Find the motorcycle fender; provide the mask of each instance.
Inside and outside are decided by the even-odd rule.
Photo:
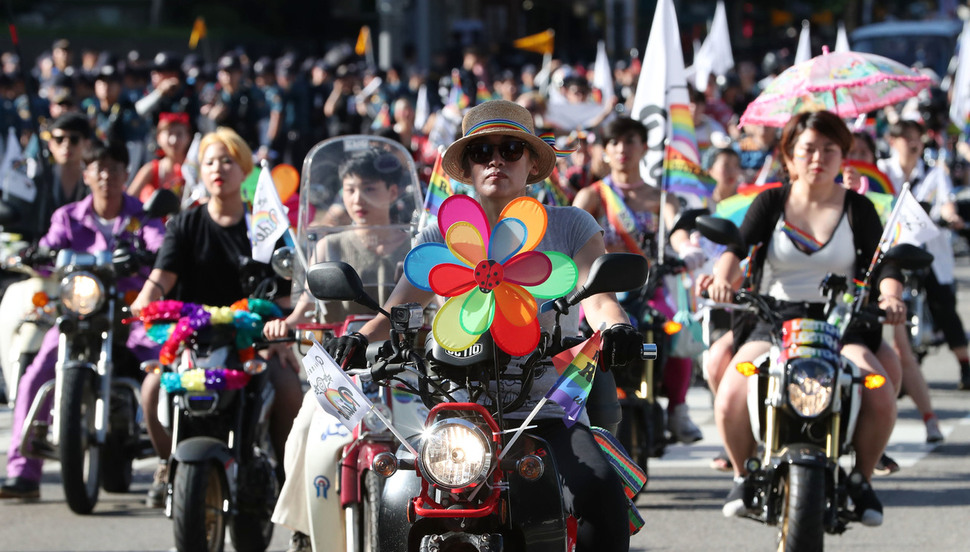
[[[344,506],[354,502],[360,502],[362,494],[363,476],[366,471],[370,470],[375,456],[384,452],[393,453],[395,449],[387,442],[364,442],[356,449],[356,461],[354,465],[354,472],[348,473],[351,466],[345,461],[342,467],[341,500]],[[348,481],[348,475],[352,476],[352,481]]]
[[[814,446],[794,444],[783,449],[778,457],[778,464],[785,465],[818,466],[824,468],[828,467],[829,461],[824,450]]]
[[[764,408],[764,400],[760,394],[759,385],[760,381],[758,376],[750,376],[746,378],[748,387],[747,398],[747,405],[752,432],[759,443],[762,443],[763,428],[761,426],[761,413]],[[766,370],[769,365],[769,360],[772,356],[770,352],[757,357],[752,363],[761,370]]]
[[[208,461],[217,460],[222,466],[227,466],[235,460],[231,451],[223,441],[210,437],[194,437],[179,443],[173,456],[176,461],[180,463],[203,463]]]
[[[543,460],[545,467],[543,474],[539,479],[532,481],[525,480],[514,473],[509,474],[509,510],[513,517],[511,522],[523,539],[523,550],[536,551],[560,551],[565,549],[567,538],[566,513],[564,508],[557,467],[553,455],[542,452],[551,450],[545,440],[526,434],[509,457],[516,457],[518,450],[533,451]]]
[[[379,535],[381,550],[392,550],[413,549],[408,546],[412,525],[407,518],[411,499],[420,495],[421,491],[421,480],[415,470],[398,470],[395,474],[386,479],[382,494],[378,523],[380,528]],[[419,543],[421,536],[415,535]]]

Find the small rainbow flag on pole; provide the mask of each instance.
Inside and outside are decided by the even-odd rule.
[[[442,155],[438,154],[430,177],[429,184],[424,203],[424,208],[427,213],[433,216],[437,216],[438,211],[443,201],[448,197],[454,194],[454,190],[451,183],[451,180],[445,172],[442,165]]]
[[[476,105],[484,102],[489,101],[494,99],[494,95],[482,81],[479,81],[477,85],[476,94]]]
[[[679,150],[668,146],[663,165],[665,186],[668,191],[677,194],[691,194],[703,199],[709,199],[712,195],[716,183],[704,170]]]
[[[544,397],[558,404],[565,410],[564,424],[568,427],[574,424],[578,419],[585,405],[592,386],[599,358],[599,351],[601,343],[601,334],[598,330],[586,341],[553,357],[553,363],[556,369],[561,375],[556,383]]]
[[[669,147],[678,151],[689,159],[695,160],[700,159],[698,148],[696,141],[696,135],[692,116],[688,105],[674,103],[670,105],[669,111],[670,129],[671,127]]]

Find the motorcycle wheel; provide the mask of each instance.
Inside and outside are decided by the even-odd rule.
[[[223,477],[221,465],[211,462],[204,463],[180,464],[176,467],[173,498],[173,516],[176,548],[180,552],[198,551],[223,552],[226,526],[223,509],[224,500],[228,500],[228,490]]]
[[[384,479],[372,471],[365,472],[361,526],[358,552],[380,552],[380,545],[378,530],[378,523],[381,497],[384,483]]]
[[[64,371],[62,382],[63,386],[60,405],[60,426],[59,445],[62,482],[67,502],[71,510],[79,514],[88,514],[93,510],[97,502],[99,493],[99,478],[101,471],[101,449],[95,441],[96,383],[96,374],[86,369],[70,369]]]
[[[789,469],[782,484],[783,497],[781,503],[780,529],[778,537],[778,552],[822,551],[824,536],[825,490],[825,473],[822,467],[814,466],[802,466],[792,464]]]
[[[113,493],[127,493],[132,481],[132,459],[127,449],[131,438],[131,431],[130,424],[134,417],[132,400],[130,396],[121,393],[113,394],[109,429],[102,455],[102,470],[101,474],[102,486],[105,491]]]
[[[230,520],[229,526],[230,534],[234,547],[239,552],[264,552],[271,543],[274,527],[271,518],[279,491],[274,471],[268,459],[262,456],[254,456],[250,464],[240,471],[240,479],[237,500],[237,512]]]

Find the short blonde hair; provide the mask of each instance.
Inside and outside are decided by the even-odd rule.
[[[201,140],[199,148],[199,163],[201,164],[203,154],[209,146],[218,143],[222,145],[226,148],[230,155],[240,166],[245,174],[248,175],[253,171],[254,166],[252,150],[242,138],[232,129],[228,127],[218,127],[216,130],[205,135]]]

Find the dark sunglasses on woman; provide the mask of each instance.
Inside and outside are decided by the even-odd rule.
[[[503,160],[507,162],[514,162],[520,160],[526,148],[526,142],[519,140],[508,140],[495,144],[483,142],[470,144],[466,146],[465,153],[468,159],[473,163],[480,165],[486,165],[492,160],[496,149]]]

